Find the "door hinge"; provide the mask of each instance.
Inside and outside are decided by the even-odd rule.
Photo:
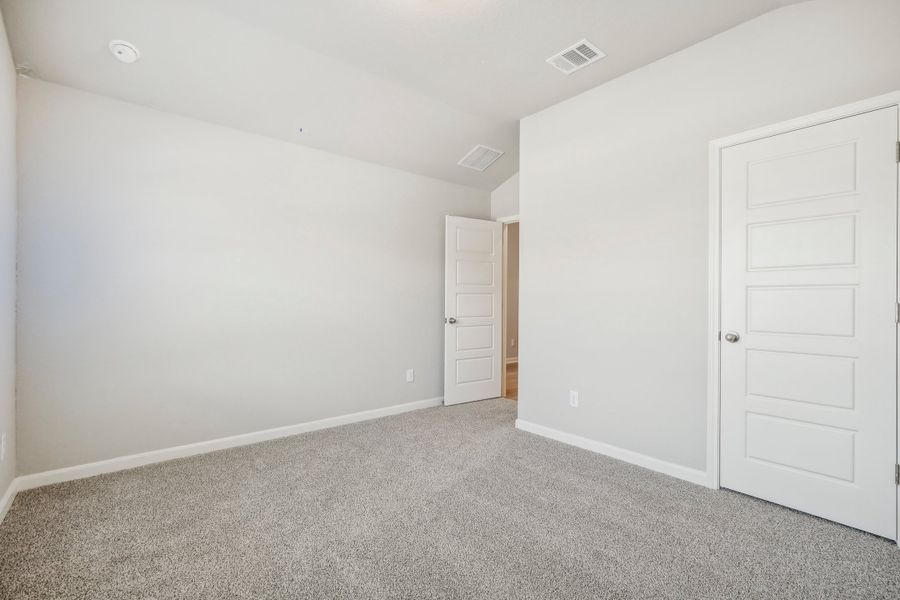
[[[895,467],[895,484],[900,485],[900,464],[896,464]]]
[[[900,141],[898,141],[896,145],[896,159],[899,164],[900,162]]]
[[[718,341],[721,341],[722,337],[722,333],[723,332],[719,331],[717,337]],[[897,304],[900,305],[900,303]]]
[[[900,324],[900,302],[899,302],[895,304],[895,323]]]

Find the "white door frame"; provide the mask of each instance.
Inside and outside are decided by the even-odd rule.
[[[721,152],[729,147],[889,107],[900,107],[900,91],[815,113],[795,119],[722,138],[710,142],[709,163],[710,181],[709,200],[709,289],[707,395],[707,486],[717,490],[720,486],[720,401],[720,342],[718,338],[721,327],[721,181]],[[895,458],[900,465],[900,435]],[[898,495],[897,511],[900,524],[900,495]],[[900,432],[900,411],[898,411],[898,432]],[[900,176],[898,176],[898,189],[900,189]]]
[[[508,248],[507,225],[514,223],[519,223],[519,214],[504,217],[500,217],[494,220],[503,225],[502,294],[503,298],[502,303],[502,317],[501,334],[503,339],[501,357],[501,363],[503,370],[503,376],[501,382],[501,396],[505,397],[507,393],[507,380],[506,376],[507,358],[507,336],[508,292]]]

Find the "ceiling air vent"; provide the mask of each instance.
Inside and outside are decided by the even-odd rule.
[[[458,163],[459,165],[479,171],[484,171],[492,164],[504,154],[504,152],[482,145],[478,145],[465,155]]]
[[[547,59],[547,62],[561,71],[566,74],[570,74],[603,58],[607,55],[598,48],[586,40],[582,40],[559,53]]]

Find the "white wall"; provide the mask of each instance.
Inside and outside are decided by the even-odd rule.
[[[20,91],[19,473],[28,473],[440,396],[442,392],[443,218],[446,213],[484,218],[490,213],[487,193],[131,105],[39,81],[22,81]],[[406,368],[416,368],[416,383],[406,384],[403,377]]]
[[[521,265],[519,418],[699,470],[705,466],[708,221],[708,144],[709,140],[894,90],[900,89],[900,3],[896,0],[821,0],[790,6],[768,14],[523,120],[521,132]],[[580,390],[580,407],[574,410],[567,405],[568,389]]]
[[[514,216],[519,214],[519,174],[517,173],[511,177],[495,189],[491,194],[491,218],[495,220],[499,218]]]
[[[6,433],[6,457],[0,464],[0,499],[6,491],[15,474],[16,453],[15,426],[15,354],[16,246],[16,76],[2,20],[0,16],[0,435]]]

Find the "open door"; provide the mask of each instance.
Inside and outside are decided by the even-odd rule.
[[[502,318],[501,290],[502,244],[502,225],[498,222],[459,217],[447,216],[446,220],[445,313],[445,373],[444,402],[448,405],[496,397],[500,396],[503,371],[501,352]]]

